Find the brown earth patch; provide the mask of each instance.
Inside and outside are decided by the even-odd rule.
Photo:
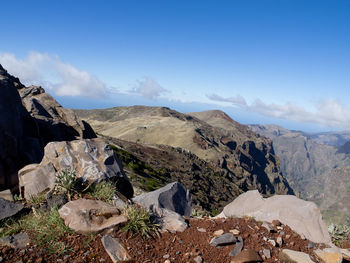
[[[281,249],[286,248],[304,252],[309,254],[315,262],[319,262],[313,252],[314,249],[324,247],[320,244],[314,244],[313,248],[309,248],[310,241],[304,240],[297,234],[292,231],[288,226],[282,225],[282,229],[275,228],[274,233],[270,233],[258,222],[253,219],[245,218],[211,219],[200,219],[192,218],[188,221],[190,227],[182,233],[174,233],[166,232],[157,237],[144,240],[139,236],[133,237],[117,229],[111,233],[112,236],[121,238],[130,255],[134,260],[134,262],[154,262],[163,263],[167,258],[172,262],[194,262],[193,260],[196,256],[200,255],[206,263],[228,263],[233,258],[228,256],[235,245],[230,245],[219,248],[208,245],[213,236],[213,232],[221,229],[225,232],[235,229],[240,231],[239,235],[243,237],[244,243],[244,249],[252,249],[256,251],[261,255],[264,248],[271,250],[271,258],[263,262],[279,262],[278,254]],[[19,260],[23,262],[61,262],[65,263],[72,262],[82,263],[85,262],[104,262],[108,263],[112,262],[105,251],[101,242],[102,235],[89,236],[76,234],[65,235],[60,241],[65,242],[66,246],[66,252],[60,255],[48,253],[47,246],[41,247],[31,244],[26,249],[18,250],[6,247],[0,247],[0,257],[6,262],[15,262]],[[276,240],[278,236],[282,236],[284,242],[282,247],[274,246],[263,238]],[[205,229],[205,232],[199,232],[199,228]],[[286,238],[289,234],[290,238]]]

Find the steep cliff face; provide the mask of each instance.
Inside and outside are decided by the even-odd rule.
[[[37,163],[41,161],[44,147],[48,142],[52,141],[73,140],[77,138],[95,138],[95,134],[89,125],[83,122],[70,110],[62,108],[55,100],[40,87],[31,86],[27,87],[22,84],[19,79],[10,75],[0,64],[0,87],[1,91],[0,104],[0,189],[3,189],[15,186],[18,182],[17,171],[25,165],[31,163]]]
[[[277,193],[282,194],[293,193],[286,180],[281,176],[279,168],[279,161],[274,155],[271,145],[271,141],[265,138],[261,138],[249,130],[246,126],[236,123],[223,113],[222,114],[231,125],[224,128],[209,124],[204,117],[200,119],[198,114],[183,114],[165,107],[155,107],[136,106],[132,107],[123,107],[100,110],[75,110],[77,114],[91,124],[96,131],[104,135],[136,143],[155,146],[164,145],[181,148],[195,155],[213,167],[220,169],[224,172],[223,177],[228,179],[232,185],[236,186],[242,191],[257,189],[262,193],[267,195]]]
[[[250,129],[272,139],[276,155],[280,158],[282,173],[288,180],[293,188],[300,193],[302,198],[316,202],[320,207],[324,217],[328,221],[343,222],[347,219],[350,212],[350,156],[347,152],[347,144],[339,147],[319,143],[322,141],[328,142],[332,144],[336,143],[336,137],[342,143],[344,140],[345,133],[340,133],[338,137],[336,133],[330,133],[329,136],[325,133],[319,134],[310,134],[297,131],[292,131],[273,125],[252,125]]]

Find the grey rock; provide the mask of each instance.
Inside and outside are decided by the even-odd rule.
[[[4,246],[8,246],[16,249],[20,249],[25,248],[30,241],[29,236],[25,233],[19,233],[19,234],[8,236],[1,238],[0,239],[0,245]]]
[[[235,243],[237,240],[233,234],[231,233],[226,233],[220,236],[215,237],[211,239],[210,244],[212,246],[220,246],[229,245]]]
[[[202,263],[203,261],[202,257],[201,256],[197,256],[193,259],[195,263]]]
[[[187,229],[188,225],[187,224],[182,216],[175,212],[167,209],[161,209],[157,208],[159,209],[155,209],[152,211],[155,217],[155,219],[156,223],[160,225],[162,230],[166,230],[172,232],[182,232]]]
[[[101,240],[104,247],[111,259],[114,263],[122,262],[126,261],[131,260],[131,258],[119,239],[117,238],[113,238],[108,235],[104,235]]]
[[[216,217],[222,217],[237,216],[235,217],[251,216],[260,221],[272,222],[273,220],[277,220],[293,229],[297,233],[316,243],[331,243],[331,239],[326,226],[322,219],[322,217],[319,209],[314,203],[300,199],[295,196],[289,195],[277,195],[267,198],[262,197],[256,189],[242,194],[236,198],[233,202],[224,207],[223,212]]]
[[[309,241],[307,248],[308,246],[308,249],[314,248],[315,246],[315,244],[314,243],[310,241],[310,243]]]
[[[2,198],[8,201],[9,201],[13,202],[14,201],[13,196],[10,189],[6,189],[8,190],[0,191],[0,198]]]
[[[146,208],[152,209],[154,207],[164,208],[175,212],[183,216],[190,216],[192,209],[192,200],[191,196],[189,192],[182,184],[178,182],[174,182],[167,185],[157,190],[137,196],[132,200],[137,203]]]
[[[238,255],[242,250],[244,245],[243,239],[240,235],[237,239],[236,244],[234,248],[229,254],[229,256],[233,256],[234,257]]]
[[[23,205],[18,203],[14,203],[6,200],[2,198],[0,198],[0,220],[3,219],[10,217],[16,214],[22,210],[23,209]]]
[[[262,227],[263,227],[269,231],[267,232],[273,232],[274,230],[274,229],[271,224],[265,221],[265,222],[262,223]]]
[[[102,139],[97,138],[95,139],[77,140],[69,142],[68,141],[48,143],[45,148],[44,156],[40,164],[32,164],[24,167],[18,172],[20,187],[23,195],[27,199],[47,189],[52,190],[55,184],[57,171],[72,170],[76,171],[76,176],[92,183],[101,181],[107,179],[118,182],[116,185],[118,191],[129,198],[133,196],[133,189],[122,168],[121,162],[113,151]]]
[[[198,231],[203,233],[206,232],[206,229],[202,228],[197,228]]]
[[[268,240],[268,241],[272,246],[276,246],[276,241],[271,239]]]
[[[263,249],[263,254],[267,260],[268,259],[271,258],[271,253],[269,249]]]
[[[167,254],[163,255],[164,260],[165,259],[167,259],[171,256],[168,254]]]

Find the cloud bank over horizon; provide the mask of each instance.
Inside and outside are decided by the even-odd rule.
[[[17,58],[14,54],[8,53],[0,53],[0,62],[9,73],[17,77],[26,85],[40,85],[49,91],[59,96],[81,96],[95,98],[100,98],[105,96],[105,84],[94,75],[85,71],[80,70],[69,64],[64,62],[56,55],[32,51],[23,59]]]
[[[142,80],[138,82],[136,86],[129,91],[130,93],[139,95],[144,98],[152,100],[154,100],[158,98],[163,94],[169,92],[169,91],[162,87],[157,81],[150,77],[146,77]]]
[[[232,106],[240,108],[247,111],[257,113],[269,117],[303,123],[311,123],[327,127],[346,129],[350,129],[350,109],[338,100],[331,98],[320,101],[314,105],[314,111],[309,111],[302,107],[296,105],[291,102],[286,103],[283,105],[276,104],[274,103],[268,104],[259,99],[257,99],[249,105],[242,96],[238,95],[235,97],[223,97],[216,94],[211,94],[206,96],[209,100],[217,102],[228,103]]]

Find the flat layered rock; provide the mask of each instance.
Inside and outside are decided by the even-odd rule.
[[[235,237],[232,233],[226,233],[219,236],[217,236],[211,239],[210,244],[210,245],[215,246],[221,246],[228,245],[236,243],[237,239]]]
[[[283,249],[280,253],[279,257],[283,262],[287,262],[304,263],[314,263],[314,261],[312,261],[309,255],[303,252],[291,250],[289,249]]]
[[[90,233],[95,233],[115,226],[127,222],[127,217],[121,214],[121,210],[118,208],[101,201],[84,199],[79,199],[74,201],[71,201],[64,205],[59,211],[60,216],[64,221],[67,226],[76,232],[85,234]]]

